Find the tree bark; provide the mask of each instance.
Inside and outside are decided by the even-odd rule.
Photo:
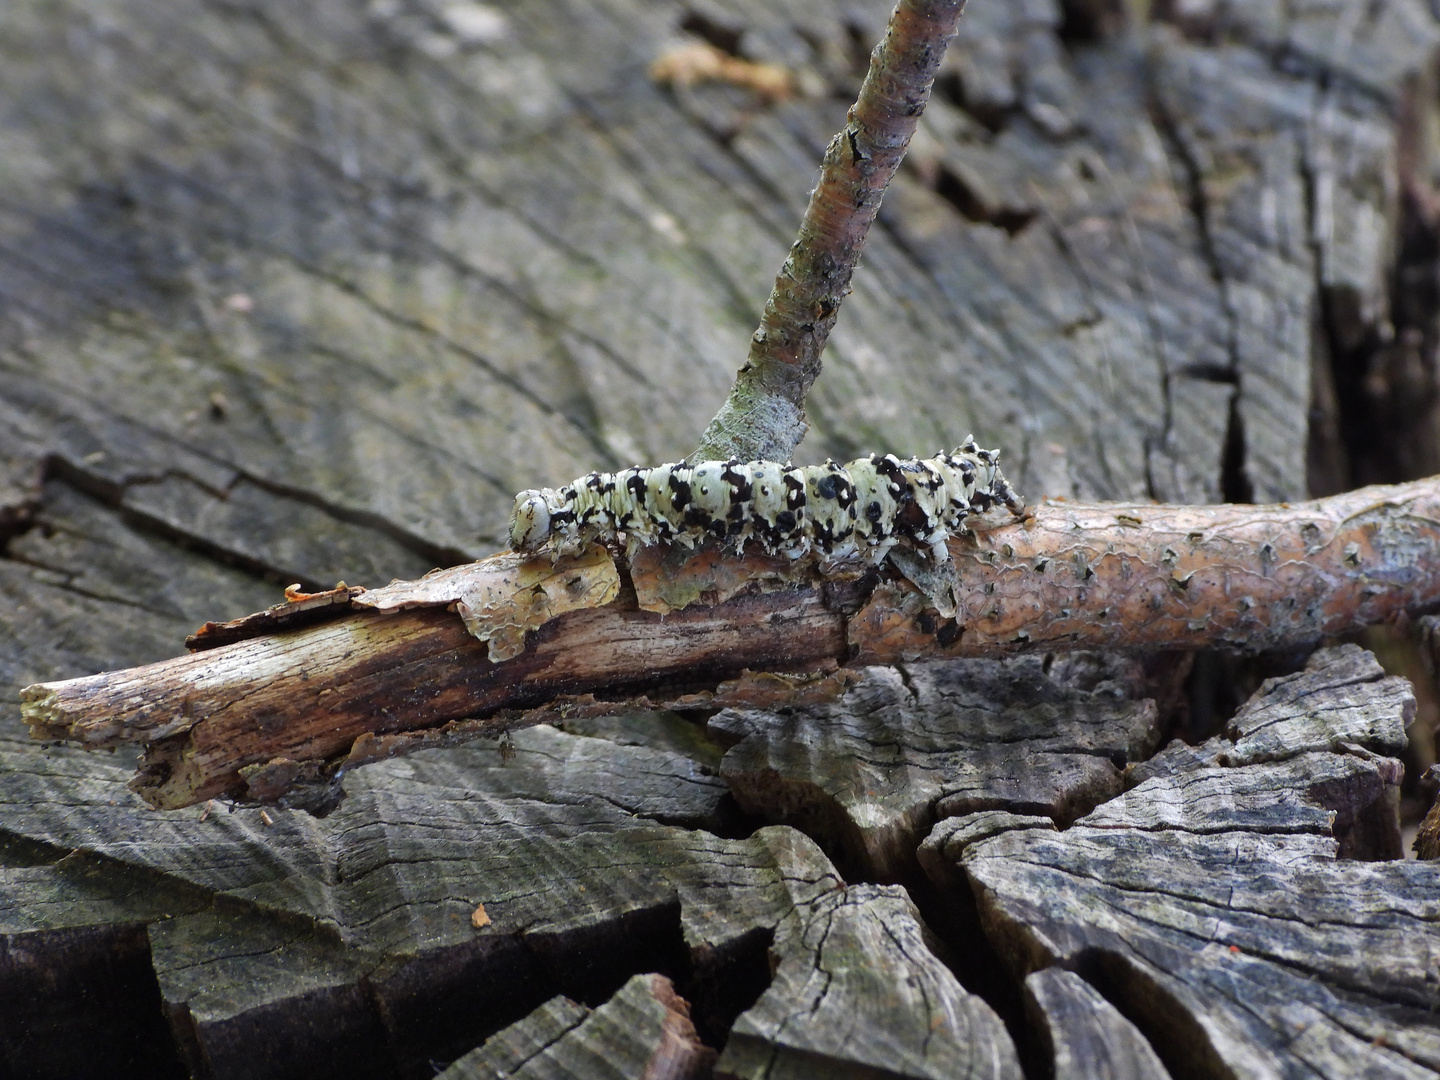
[[[625,570],[626,590],[610,557],[599,550],[555,564],[510,555],[361,594],[340,590],[248,622],[252,632],[284,628],[317,612],[421,610],[384,618],[356,614],[309,629],[238,642],[136,670],[25,688],[24,712],[35,738],[71,740],[95,748],[141,741],[148,748],[135,787],[155,806],[174,808],[222,795],[272,802],[287,797],[294,783],[327,783],[346,768],[395,753],[501,732],[581,710],[598,711],[633,699],[709,706],[775,704],[797,693],[795,681],[742,679],[746,671],[826,674],[838,666],[1061,649],[1182,650],[1217,645],[1256,652],[1301,646],[1376,622],[1420,616],[1440,602],[1440,486],[1424,481],[1276,508],[1048,504],[1028,519],[950,543],[958,575],[956,615],[942,619],[904,579],[832,581],[760,555],[739,561],[708,550],[690,558],[651,549]],[[195,641],[228,640],[239,628],[207,628]],[[839,690],[844,680],[814,678],[817,692]],[[461,620],[439,613],[457,606]]]

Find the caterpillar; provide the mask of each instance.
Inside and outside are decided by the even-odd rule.
[[[831,560],[856,557],[878,565],[898,543],[928,550],[933,565],[948,562],[947,537],[964,529],[965,519],[998,503],[1020,516],[1025,504],[998,469],[998,450],[981,450],[969,436],[956,450],[921,459],[872,454],[841,465],[834,462],[800,467],[769,461],[704,461],[590,473],[559,489],[531,489],[518,493],[509,529],[512,549],[526,554],[549,546],[557,557],[597,541],[618,541],[623,534],[630,554],[637,548],[665,542],[690,548],[708,539],[738,549],[753,541],[767,552],[797,559],[814,550]]]

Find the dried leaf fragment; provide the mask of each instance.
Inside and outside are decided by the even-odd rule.
[[[768,105],[782,101],[794,95],[797,89],[795,76],[786,68],[777,64],[751,61],[730,55],[711,43],[695,41],[675,46],[657,57],[649,69],[650,76],[656,84],[686,88],[702,82],[721,82],[751,90]]]
[[[348,599],[348,587],[343,580],[338,582],[333,589],[314,593],[305,592],[299,583],[288,585],[284,590],[285,601],[290,604],[302,603],[318,599],[332,599],[341,594],[345,594]]]

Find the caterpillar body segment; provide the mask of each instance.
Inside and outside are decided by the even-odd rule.
[[[958,449],[923,459],[873,454],[841,465],[834,462],[798,467],[770,461],[709,461],[631,468],[615,473],[592,473],[558,489],[531,489],[517,495],[510,530],[512,548],[532,553],[548,546],[557,555],[577,551],[593,541],[617,542],[623,537],[630,551],[662,542],[693,548],[706,539],[738,549],[750,542],[770,553],[797,558],[814,551],[833,561],[855,557],[878,564],[900,543],[927,550],[936,565],[948,561],[947,538],[965,529],[966,518],[1001,503],[1018,515],[1025,506],[998,469],[998,451],[982,450],[969,438]]]

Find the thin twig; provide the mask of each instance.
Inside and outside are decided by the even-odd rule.
[[[883,42],[876,49],[857,100],[848,113],[846,126],[830,143],[796,241],[779,275],[729,397],[704,432],[692,460],[739,458],[788,461],[807,430],[803,401],[821,369],[821,354],[845,297],[864,241],[926,105],[937,72],[964,6],[964,0],[899,0]]]

